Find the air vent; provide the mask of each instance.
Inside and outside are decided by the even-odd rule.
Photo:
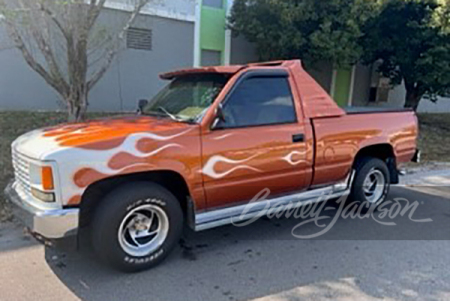
[[[126,42],[127,44],[127,48],[134,49],[145,50],[149,51],[152,50],[152,30],[147,29],[133,28],[129,28],[127,32]]]

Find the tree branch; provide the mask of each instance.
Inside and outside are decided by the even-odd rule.
[[[42,35],[36,28],[32,27],[31,30],[33,36],[39,49],[43,56],[48,66],[50,73],[53,77],[54,81],[60,84],[65,91],[69,89],[68,85],[65,80],[59,68],[57,63],[53,52],[50,46]]]
[[[90,91],[98,82],[110,67],[112,63],[120,48],[120,44],[124,38],[125,33],[130,27],[133,23],[141,10],[144,6],[150,2],[150,0],[141,0],[136,6],[131,15],[129,19],[117,36],[117,39],[115,45],[113,45],[111,49],[107,52],[105,64],[95,73],[87,83],[87,90]]]
[[[36,72],[43,77],[46,82],[57,91],[60,95],[65,96],[67,92],[66,88],[59,84],[45,68],[38,62],[34,58],[26,46],[21,35],[14,26],[14,25],[7,21],[6,23],[7,29],[15,44],[15,47],[21,51],[22,55],[29,66]]]
[[[53,51],[48,41],[49,39],[47,31],[47,40],[43,35],[46,29],[48,30],[48,24],[41,24],[41,26],[35,26],[39,24],[36,20],[36,24],[24,25],[28,27],[36,44],[38,48],[42,54],[46,62],[51,76],[52,76],[53,82],[57,84],[66,94],[69,89],[69,87],[62,74],[59,67],[54,55]],[[42,11],[42,5],[37,4],[39,10],[36,10],[31,7],[29,15],[32,19],[40,20],[41,15],[35,16],[32,14],[37,11],[37,12]],[[22,0],[18,0],[19,4],[25,9],[27,8]],[[41,20],[45,23],[45,18]],[[21,39],[24,46],[23,38]],[[19,33],[15,30],[17,35]],[[51,13],[51,11],[48,12]]]
[[[100,0],[97,4],[97,1],[95,0],[91,0],[88,15],[88,20],[86,24],[87,29],[90,29],[95,23],[100,13],[103,8],[106,1],[107,0]]]
[[[40,10],[50,17],[50,18],[55,24],[64,36],[66,38],[68,37],[68,33],[67,31],[62,25],[54,13],[47,7],[41,2],[40,1],[39,6]]]

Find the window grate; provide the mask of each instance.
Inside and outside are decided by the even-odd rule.
[[[205,49],[201,50],[201,65],[204,66],[217,66],[221,65],[221,53],[220,51],[210,50],[203,50]]]
[[[128,28],[127,33],[126,40],[127,48],[134,49],[145,50],[149,51],[152,50],[152,30],[147,29],[133,28]]]

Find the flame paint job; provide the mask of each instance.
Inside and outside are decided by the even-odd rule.
[[[150,117],[138,116],[115,118],[77,124],[66,124],[28,133],[18,138],[12,145],[20,152],[30,157],[46,161],[55,161],[59,164],[55,175],[58,179],[62,205],[76,205],[80,203],[83,194],[89,185],[106,178],[133,173],[160,170],[177,172],[185,179],[196,208],[200,211],[212,208],[230,206],[251,199],[264,188],[269,188],[273,196],[304,190],[317,185],[333,184],[347,178],[357,152],[365,147],[378,144],[387,144],[393,148],[397,162],[409,162],[415,151],[418,131],[416,118],[413,112],[357,114],[347,115],[313,79],[303,69],[299,61],[285,61],[275,63],[225,67],[213,67],[191,70],[183,70],[162,75],[165,79],[187,74],[216,72],[228,74],[230,79],[207,112],[200,124],[188,124]],[[219,130],[211,130],[217,108],[234,86],[241,75],[252,70],[264,70],[273,68],[287,70],[298,121],[290,124]],[[303,133],[305,141],[293,143],[292,136]]]
[[[202,136],[202,144],[204,168],[204,185],[208,206],[215,207],[227,206],[253,198],[258,192],[265,188],[269,188],[273,195],[283,194],[292,191],[305,189],[310,184],[312,173],[312,163],[313,155],[312,148],[307,148],[306,143],[292,143],[292,135],[303,131],[303,124],[295,124],[249,128],[209,131]],[[293,152],[297,152],[296,160],[302,160],[296,165],[289,164],[283,158]],[[217,140],[217,137],[222,137],[227,134],[226,138]]]
[[[115,176],[154,170],[166,170],[179,173],[187,181],[191,193],[201,209],[204,199],[202,188],[201,165],[200,157],[199,126],[173,122],[144,116],[135,116],[102,120],[77,124],[66,124],[33,132],[25,138],[19,138],[13,145],[19,152],[26,153],[30,151],[34,153],[28,155],[46,161],[56,161],[58,165],[62,204],[77,205],[87,187],[97,181]]]
[[[230,159],[217,155],[210,158],[203,168],[202,172],[203,174],[212,178],[217,179],[223,178],[236,171],[241,169],[253,171],[258,172],[263,172],[263,171],[253,167],[247,165],[243,165],[243,163],[247,162],[253,159],[258,156],[258,153],[248,158],[240,160],[234,160]],[[227,164],[236,165],[230,169],[221,173],[216,172],[215,169],[216,165],[221,162]]]
[[[293,151],[284,157],[282,159],[292,165],[295,166],[301,163],[306,162],[302,159],[306,152]],[[295,158],[301,158],[296,160]]]

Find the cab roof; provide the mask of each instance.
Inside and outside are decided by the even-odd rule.
[[[163,79],[170,80],[174,78],[188,74],[207,74],[216,73],[232,75],[235,74],[241,70],[249,67],[253,67],[262,66],[260,67],[282,66],[285,61],[270,61],[272,62],[254,63],[243,65],[216,66],[203,67],[197,68],[183,69],[169,72],[160,74],[160,78]]]
[[[185,69],[167,73],[161,74],[160,78],[170,80],[174,78],[188,74],[226,74],[231,76],[247,68],[269,67],[280,67],[288,69],[293,80],[293,84],[296,85],[298,94],[300,97],[302,106],[306,117],[311,118],[336,117],[346,115],[345,111],[337,105],[335,101],[330,96],[303,68],[300,60],[284,60],[282,61],[274,61],[259,63],[255,63],[244,65],[218,66]]]

